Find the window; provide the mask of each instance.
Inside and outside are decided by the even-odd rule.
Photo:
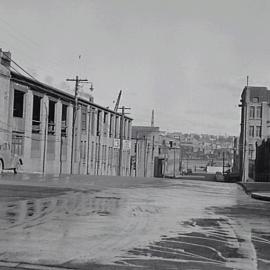
[[[128,121],[127,128],[127,139],[130,139],[130,134],[131,136],[130,131],[131,121]]]
[[[55,134],[55,102],[51,100],[49,100],[49,105],[48,122],[48,134],[53,135]]]
[[[81,109],[81,129],[82,131],[86,131],[86,125],[87,119],[86,121],[87,115],[87,108],[86,106],[82,106]]]
[[[115,138],[119,138],[119,129],[118,131],[119,127],[119,118],[117,115],[115,118]]]
[[[126,139],[127,137],[127,119],[124,119],[123,124],[123,138]]]
[[[259,101],[259,97],[253,97],[252,100],[253,103],[258,103]]]
[[[110,115],[110,119],[109,134],[110,139],[111,138],[113,134],[113,114]]]
[[[254,150],[253,148],[253,144],[249,144],[248,151],[249,158],[252,158]]]
[[[96,136],[100,136],[101,122],[100,124],[101,118],[101,111],[98,111],[97,118],[97,125],[96,132]]]
[[[94,135],[95,119],[95,115],[96,113],[94,108],[91,108],[91,135]]]
[[[254,126],[249,126],[249,135],[250,137],[254,137]]]
[[[256,117],[258,118],[262,118],[262,106],[257,106],[256,109]]]
[[[249,113],[250,118],[255,118],[255,108],[256,107],[252,106],[250,108],[250,115]]]
[[[107,135],[108,125],[108,113],[104,112],[103,125],[103,133],[105,137]]]
[[[41,101],[41,97],[39,96],[34,95],[33,98],[33,106],[32,123],[32,132],[35,133],[39,133],[41,129],[40,124],[41,124],[40,119],[40,115]]]
[[[24,92],[16,90],[14,92],[14,99],[13,112],[13,116],[16,117],[23,118],[24,102]]]
[[[256,126],[256,137],[261,137],[261,126]]]

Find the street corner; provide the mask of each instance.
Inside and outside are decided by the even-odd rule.
[[[265,201],[266,201],[270,202],[270,192],[251,192],[251,197],[254,199]]]

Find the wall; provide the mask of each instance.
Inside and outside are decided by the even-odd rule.
[[[270,140],[268,139],[269,140],[264,140],[260,143],[257,146],[257,154],[255,162],[255,181],[258,182],[270,182]]]
[[[9,96],[10,74],[9,63],[8,65],[4,62],[3,62],[5,58],[4,52],[0,49],[0,118],[0,142],[3,141],[11,141],[10,131],[11,129],[9,119],[9,102],[10,98]]]
[[[0,116],[1,129],[6,131],[1,135],[12,138],[12,151],[22,156],[24,164],[23,169],[26,172],[51,173],[55,174],[64,173],[103,175],[117,175],[119,171],[119,148],[115,143],[115,139],[119,140],[120,128],[119,122],[115,128],[115,117],[121,118],[119,114],[83,99],[79,99],[79,105],[76,114],[76,119],[74,127],[73,163],[71,159],[72,154],[73,96],[38,82],[32,80],[19,74],[11,73],[11,79],[7,69],[0,65],[0,93],[1,97]],[[124,115],[123,137],[125,144],[123,151],[121,170],[121,175],[130,175],[130,153],[131,119]],[[14,103],[14,94],[15,90],[20,92],[23,96],[22,105],[22,113],[20,117],[13,115]],[[34,96],[40,96],[40,122],[37,127],[37,120],[33,120],[33,115]],[[65,131],[63,134],[62,112],[63,104],[67,106],[67,115],[65,123]],[[50,101],[53,101],[54,114],[53,119],[49,119],[52,111],[50,105]],[[100,113],[99,125],[100,129],[99,134],[97,131],[97,113]],[[86,108],[85,114],[86,118],[82,117],[82,108]],[[81,120],[84,119],[84,128]]]

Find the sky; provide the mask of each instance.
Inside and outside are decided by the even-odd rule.
[[[151,110],[155,109],[155,123],[161,130],[225,135],[240,135],[240,111],[238,106],[242,90],[246,84],[246,76],[249,75],[249,84],[270,87],[270,37],[269,33],[270,17],[270,1],[264,0],[135,0],[0,0],[0,48],[11,52],[12,58],[36,78],[41,81],[67,91],[73,91],[74,83],[66,82],[66,78],[73,78],[77,75],[92,82],[94,86],[93,94],[95,102],[103,106],[113,108],[119,90],[124,90],[120,104],[131,107],[130,115],[134,120],[132,125],[151,125]],[[82,91],[89,91],[89,85],[84,85]]]

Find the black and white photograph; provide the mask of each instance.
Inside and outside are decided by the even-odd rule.
[[[270,270],[270,0],[0,0],[0,270]]]

